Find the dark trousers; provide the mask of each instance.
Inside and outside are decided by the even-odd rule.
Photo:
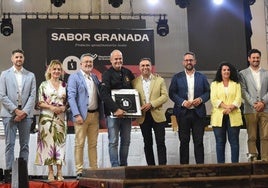
[[[167,161],[166,153],[165,138],[165,126],[166,122],[163,122],[159,123],[155,122],[151,115],[150,111],[146,113],[145,121],[140,126],[142,132],[144,143],[144,148],[146,160],[148,165],[155,165],[155,162],[153,148],[153,142],[152,129],[154,130],[156,145],[157,145],[157,149],[158,159],[159,165],[166,165]]]
[[[194,146],[194,151],[195,159],[197,164],[201,164],[204,163],[204,148],[203,144],[204,128],[204,118],[200,118],[196,113],[194,109],[193,110],[191,109],[192,110],[187,110],[186,114],[182,117],[177,117],[178,125],[179,125],[179,129],[178,134],[179,132],[180,148],[180,163],[183,164],[189,164],[189,148],[190,136],[192,132],[192,134]]]

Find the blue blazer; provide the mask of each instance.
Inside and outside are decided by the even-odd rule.
[[[182,117],[186,114],[187,108],[183,107],[182,104],[184,100],[188,100],[188,87],[187,82],[186,75],[185,71],[184,71],[174,75],[171,81],[171,83],[169,89],[169,95],[170,99],[174,102],[174,106],[173,113],[178,117]],[[206,76],[198,72],[195,72],[194,79],[194,98],[198,98],[199,96],[202,100],[202,102],[199,106],[195,108],[196,112],[199,117],[205,117],[206,115],[206,111],[205,102],[209,101],[210,95],[210,86],[206,77]]]
[[[70,75],[69,77],[67,86],[68,100],[71,110],[73,118],[73,122],[75,120],[74,116],[80,114],[84,120],[85,120],[87,116],[88,104],[88,95],[87,86],[83,75],[81,71],[79,71],[75,73]],[[95,74],[91,73],[91,76],[97,88],[98,94],[99,92],[98,88],[99,86],[100,82]],[[99,105],[99,109],[101,109],[100,100],[98,101]]]
[[[14,114],[14,110],[18,107],[18,87],[13,67],[11,67],[11,68],[7,70],[2,72],[0,79],[0,100],[2,104],[1,113],[1,117],[12,117],[16,114]],[[33,113],[36,100],[36,81],[35,77],[33,73],[23,68],[22,73],[22,89],[21,93],[22,105],[22,110],[27,114],[27,118],[31,118],[33,117]]]

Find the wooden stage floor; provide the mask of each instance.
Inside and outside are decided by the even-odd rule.
[[[74,177],[67,178],[63,181],[57,181],[49,182],[45,176],[38,179],[38,177],[29,179],[29,188],[215,188],[213,187],[222,188],[268,188],[268,162],[260,161],[255,162],[241,163],[211,164],[185,165],[143,166],[134,166],[110,168],[88,169],[83,169],[83,173],[81,178],[78,182]],[[12,188],[12,185],[7,183],[0,183],[0,188]],[[17,187],[21,188],[25,187]]]
[[[149,166],[138,166],[120,167],[92,170],[94,169],[84,169],[83,176],[79,181],[80,188],[268,188],[268,162],[253,162],[251,163],[237,163],[215,164],[184,165]]]

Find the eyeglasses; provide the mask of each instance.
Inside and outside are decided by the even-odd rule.
[[[184,62],[190,62],[190,63],[194,61],[194,59],[185,59]]]

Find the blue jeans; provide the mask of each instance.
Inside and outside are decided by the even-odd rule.
[[[121,166],[127,166],[127,160],[129,149],[130,142],[131,128],[131,119],[127,118],[115,118],[107,117],[108,134],[109,144],[109,153],[111,165],[112,167]],[[119,137],[120,135],[120,139],[119,158],[118,155],[118,147]],[[120,158],[120,163],[119,161]]]
[[[29,151],[29,147],[30,131],[31,127],[32,119],[28,118],[23,119],[21,122],[14,122],[14,119],[9,117],[4,117],[2,118],[5,132],[5,140],[6,146],[5,151],[6,169],[12,169],[12,167],[14,159],[14,150],[17,130],[18,130],[19,136],[19,141],[20,147],[19,158],[23,158],[26,162],[28,161]]]
[[[228,115],[224,115],[222,125],[222,127],[213,127],[213,129],[216,141],[216,149],[217,159],[218,163],[225,163],[225,155],[226,135],[226,131],[228,135],[228,140],[230,144],[231,150],[231,159],[232,163],[236,163],[239,162],[239,139],[240,127],[231,127],[230,124],[230,120]]]

